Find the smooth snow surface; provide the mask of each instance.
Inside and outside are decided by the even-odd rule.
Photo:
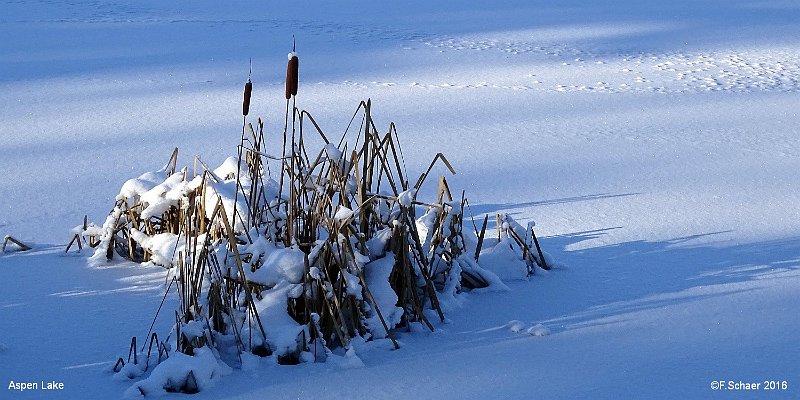
[[[283,366],[248,357],[245,368],[223,376],[198,376],[207,386],[191,399],[254,398],[441,399],[800,398],[800,317],[800,139],[800,3],[787,0],[497,1],[475,6],[455,2],[237,2],[0,0],[0,238],[10,234],[35,248],[21,254],[11,244],[0,261],[0,399],[120,399],[135,382],[114,380],[110,368],[119,356],[126,358],[131,336],[144,337],[162,300],[165,270],[124,263],[86,265],[90,252],[63,254],[71,228],[88,219],[102,225],[121,186],[132,177],[164,167],[174,146],[180,149],[178,166],[191,165],[196,154],[209,166],[237,167],[224,160],[236,151],[241,131],[241,93],[252,61],[253,98],[249,120],[262,116],[275,155],[284,119],[284,71],[293,33],[302,59],[297,105],[311,112],[331,140],[337,140],[359,102],[369,97],[379,130],[395,121],[411,181],[415,181],[438,151],[444,153],[458,175],[436,166],[431,175],[446,174],[454,195],[465,189],[478,225],[489,213],[489,234],[495,235],[494,215],[501,211],[524,225],[535,219],[540,243],[562,266],[525,280],[504,280],[510,291],[464,293],[436,331],[397,332],[399,351],[384,340],[357,344],[328,363]],[[163,179],[145,175],[124,185],[124,190],[149,194],[155,205],[169,204],[172,187],[150,193]],[[714,391],[714,380],[752,382],[787,381],[787,390]],[[7,390],[11,382],[63,381],[63,391]],[[262,279],[290,286],[295,273],[277,259]],[[168,335],[176,298],[169,295],[153,330]],[[267,318],[273,306],[266,298],[259,305]],[[515,265],[502,265],[497,274],[515,273]],[[175,242],[165,237],[154,249]],[[436,190],[432,179],[421,192]]]

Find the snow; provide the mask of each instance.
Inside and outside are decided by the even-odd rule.
[[[123,262],[106,263],[101,250],[97,268],[85,268],[91,249],[63,254],[71,230],[88,212],[90,221],[103,222],[116,195],[145,194],[167,178],[141,172],[162,168],[174,147],[180,147],[179,165],[191,165],[195,153],[210,165],[226,165],[214,190],[233,194],[234,184],[223,182],[238,168],[228,158],[239,144],[241,88],[253,57],[253,117],[262,116],[274,142],[283,123],[285,57],[293,33],[304,56],[298,105],[312,112],[332,141],[338,138],[359,101],[370,97],[379,131],[395,121],[411,183],[441,150],[459,174],[447,177],[451,190],[465,189],[478,225],[488,213],[487,237],[495,237],[494,213],[509,214],[524,227],[534,219],[541,246],[561,264],[548,273],[513,281],[524,270],[498,242],[485,242],[480,264],[504,277],[506,291],[475,290],[459,294],[460,303],[433,332],[397,330],[398,352],[380,343],[331,356],[332,363],[279,366],[262,359],[247,359],[247,370],[215,375],[195,398],[360,398],[626,398],[798,398],[796,334],[800,262],[799,142],[797,136],[800,81],[800,9],[794,1],[728,0],[661,2],[500,1],[485,5],[448,1],[417,3],[316,2],[312,4],[213,1],[57,2],[4,2],[0,22],[0,46],[0,107],[3,117],[0,132],[0,233],[35,245],[33,251],[0,254],[0,362],[0,382],[61,380],[66,384],[61,392],[0,394],[4,398],[118,398],[136,382],[113,380],[107,371],[135,335],[143,338],[162,299],[166,270]],[[708,385],[714,380],[788,380],[787,391],[715,393]],[[204,372],[218,367],[200,358],[176,359],[146,381],[155,388],[196,361]],[[275,263],[261,278],[289,292],[295,281]],[[273,333],[288,348],[301,328],[276,318]],[[280,316],[281,299],[260,304],[263,317]],[[168,333],[175,316],[162,314],[153,329]],[[436,166],[420,192],[435,190]],[[528,335],[540,323],[549,336]],[[175,297],[167,296],[166,310],[175,309]],[[333,148],[326,148],[329,159],[340,159]],[[341,382],[364,382],[357,390]],[[218,199],[208,195],[210,213]],[[223,204],[231,220],[233,203]],[[520,320],[519,332],[507,324]],[[168,190],[152,197],[167,199]]]
[[[168,359],[159,364],[147,378],[136,383],[123,394],[125,398],[134,399],[160,396],[167,394],[165,388],[170,387],[177,389],[184,385],[190,372],[193,374],[197,388],[201,391],[231,372],[231,368],[218,362],[209,348],[205,347],[194,350],[194,356],[189,356],[179,352],[172,353]]]
[[[166,178],[166,173],[161,171],[157,172],[148,172],[141,175],[140,177],[126,181],[121,188],[119,193],[116,198],[118,200],[122,200],[126,198],[132,199],[150,191],[163,182]]]
[[[545,326],[541,324],[537,324],[527,329],[527,333],[532,336],[546,336],[550,334],[550,330]]]
[[[185,180],[185,170],[181,173],[172,175],[163,182],[146,192],[140,195],[141,201],[147,205],[142,212],[142,218],[148,219],[154,216],[162,216],[170,207],[177,206],[178,202],[184,195],[184,189],[188,186]]]
[[[181,334],[187,337],[187,339],[192,339],[204,336],[204,332],[205,326],[204,324],[195,320],[193,320],[181,325],[180,330],[181,330]]]
[[[398,202],[404,207],[411,207],[413,202],[416,197],[416,189],[411,189],[406,191],[399,193],[398,198]]]
[[[280,249],[272,249],[268,251],[263,265],[254,272],[247,274],[248,280],[270,287],[274,286],[284,280],[290,283],[296,284],[301,283],[304,271],[304,262],[305,254],[300,250],[296,248],[284,248]]]
[[[131,237],[145,249],[151,252],[152,256],[152,262],[157,265],[168,267],[175,265],[173,261],[179,253],[185,252],[186,240],[181,240],[178,235],[170,233],[162,233],[149,236],[135,229],[131,229]]]
[[[395,258],[393,254],[388,254],[384,257],[376,260],[367,264],[364,269],[364,276],[366,283],[369,288],[375,303],[369,302],[373,306],[372,315],[367,318],[367,325],[374,338],[383,338],[387,337],[387,333],[381,321],[381,316],[384,322],[391,329],[399,323],[403,315],[403,309],[396,306],[398,299],[397,295],[391,287],[389,283],[389,277],[395,262]],[[380,317],[374,310],[374,304],[381,312]]]
[[[224,160],[220,166],[213,170],[213,174],[223,180],[230,180],[235,179],[239,171],[239,166],[237,157],[230,156]]]
[[[329,143],[324,146],[324,149],[329,159],[336,161],[341,160],[343,155],[342,151],[340,151],[333,143]]]
[[[518,320],[511,320],[513,321],[509,321],[507,325],[506,325],[510,332],[517,333],[522,331],[525,327],[524,323]]]
[[[304,327],[292,319],[286,312],[286,301],[287,297],[298,298],[302,293],[302,286],[282,280],[274,288],[267,292],[263,299],[256,301],[256,307],[266,332],[267,340],[275,347],[271,349],[275,354],[282,356],[292,353],[297,347],[298,336],[304,332]],[[242,336],[257,338],[260,333],[250,327],[251,331]]]
[[[353,210],[343,206],[339,206],[334,216],[334,220],[339,224],[346,222],[353,217],[354,213]]]
[[[482,254],[480,259],[481,265],[498,276],[503,281],[526,279],[528,274],[528,268],[525,262],[521,260],[521,255],[516,252],[512,247],[511,240],[507,238],[501,241],[495,246],[488,251]]]

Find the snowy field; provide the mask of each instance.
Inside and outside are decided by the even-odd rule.
[[[476,214],[508,213],[522,223],[535,220],[543,248],[564,265],[526,281],[509,281],[510,292],[462,294],[463,305],[433,332],[399,333],[400,351],[375,348],[358,354],[364,365],[353,369],[326,364],[280,366],[266,361],[246,371],[234,371],[208,390],[188,398],[443,399],[800,398],[800,175],[800,3],[791,0],[663,1],[503,1],[471,6],[449,1],[385,5],[352,1],[296,4],[248,1],[164,1],[0,0],[0,236],[11,235],[34,246],[33,251],[0,254],[0,399],[53,398],[86,399],[119,398],[132,383],[114,380],[108,369],[117,357],[126,355],[131,335],[145,336],[163,294],[164,269],[122,263],[99,269],[86,266],[89,253],[64,255],[65,244],[84,217],[102,223],[123,181],[163,166],[173,147],[180,147],[179,164],[189,164],[195,153],[214,166],[235,152],[241,130],[241,93],[252,57],[253,113],[262,117],[276,145],[283,122],[285,62],[294,33],[301,58],[298,106],[310,111],[326,132],[341,133],[360,100],[370,97],[379,129],[396,122],[409,170],[420,174],[438,151],[444,152],[459,174],[448,178],[452,189],[466,191]],[[23,392],[7,389],[9,382],[63,382],[64,390]],[[728,381],[761,383],[758,390],[733,390]],[[543,323],[550,335],[528,335],[525,329]],[[170,314],[156,322],[157,331],[169,332]],[[765,390],[765,381],[786,382],[785,389]],[[712,390],[714,381],[724,381],[723,390]]]

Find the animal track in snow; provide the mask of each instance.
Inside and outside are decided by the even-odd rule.
[[[518,55],[537,55],[554,63],[552,69],[561,68],[561,74],[587,76],[586,82],[547,80],[545,73],[537,73],[537,81],[506,82],[485,85],[489,87],[514,90],[531,89],[546,91],[581,91],[610,93],[627,92],[651,92],[676,93],[714,91],[769,91],[792,92],[800,91],[800,55],[792,49],[767,49],[716,51],[689,53],[680,52],[664,53],[619,54],[599,53],[564,44],[538,43],[532,40],[509,40],[465,38],[434,38],[423,41],[427,45],[445,51],[497,51]],[[467,88],[471,85],[452,85],[451,88]],[[535,88],[527,84],[543,84]],[[604,85],[597,85],[598,81],[608,83]],[[526,78],[535,75],[531,72]]]

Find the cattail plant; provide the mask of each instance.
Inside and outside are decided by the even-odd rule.
[[[249,114],[250,104],[252,89],[252,83],[250,79],[248,77],[248,80],[245,85],[243,99],[243,116],[247,116]]]
[[[438,197],[427,202],[416,198],[435,166],[442,164],[452,173],[456,172],[442,153],[437,154],[426,171],[411,185],[394,123],[380,133],[373,120],[370,100],[361,102],[338,143],[330,141],[309,112],[292,107],[292,135],[288,135],[288,103],[297,93],[298,59],[294,50],[289,56],[286,85],[287,119],[284,129],[282,155],[270,156],[270,149],[280,150],[280,145],[266,142],[263,122],[245,124],[236,156],[228,158],[219,168],[211,169],[197,157],[201,170],[176,169],[177,149],[165,168],[125,183],[103,228],[84,224],[79,233],[93,237],[95,263],[118,256],[137,262],[151,262],[171,269],[168,290],[176,290],[181,303],[174,315],[174,329],[163,342],[156,341],[159,363],[169,350],[191,356],[208,348],[229,363],[241,363],[244,351],[260,356],[274,356],[280,364],[294,364],[304,361],[322,361],[337,348],[352,350],[352,339],[389,340],[396,349],[400,346],[392,333],[416,324],[434,331],[436,320],[444,321],[443,301],[464,289],[488,286],[493,275],[477,264],[488,219],[475,239],[477,246],[469,247],[464,232],[466,197],[454,200],[446,179],[440,176]],[[499,229],[525,249],[524,260],[529,263],[546,266],[535,237],[531,229],[532,244],[509,226],[510,216],[498,216]],[[252,86],[249,78],[244,89],[243,115],[248,116]],[[315,135],[325,143],[321,150],[308,147],[305,137]],[[190,392],[196,386],[184,375],[177,390]],[[355,134],[355,140],[349,143],[344,139]]]
[[[286,82],[285,97],[288,101],[292,96],[297,96],[298,87],[299,75],[299,59],[293,43],[293,49],[288,55],[288,62],[287,67]]]
[[[287,67],[286,92],[286,98],[288,99],[292,96],[296,96],[298,91],[299,69],[299,59],[297,53],[293,52],[288,55],[289,59]]]

